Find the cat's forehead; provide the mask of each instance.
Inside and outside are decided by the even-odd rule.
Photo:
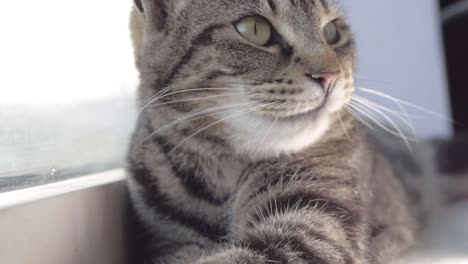
[[[317,16],[330,14],[333,15],[341,15],[341,11],[339,6],[335,0],[214,0],[184,0],[187,2],[194,6],[198,7],[197,11],[217,11],[218,15],[222,15],[224,13],[259,13],[261,14],[270,12],[271,13],[278,16],[287,16],[290,18],[308,18]],[[196,15],[196,10],[192,10],[192,14]],[[184,1],[182,0],[175,0],[178,1]]]
[[[272,9],[276,12],[280,14],[282,10],[297,11],[304,11],[305,13],[314,15],[320,13],[330,13],[339,12],[340,9],[335,0],[257,0],[257,4],[261,5],[266,3],[268,7]]]

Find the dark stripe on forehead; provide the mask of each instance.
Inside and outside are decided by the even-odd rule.
[[[310,9],[311,8],[317,7],[317,5],[321,5],[321,6],[326,12],[330,12],[330,6],[327,0],[290,0],[290,2],[292,6],[296,6],[301,5],[302,8],[306,10]]]
[[[329,5],[328,4],[326,1],[327,0],[320,0],[320,4],[319,4],[315,2],[319,0],[290,0],[291,5],[295,7],[298,6],[304,10],[304,11],[308,11],[313,8],[315,8],[319,5],[321,4],[324,9],[328,12]]]
[[[277,11],[277,7],[275,2],[273,1],[275,0],[267,0],[267,2],[274,14],[275,13],[276,15]]]
[[[290,0],[292,6],[296,7],[299,6],[305,7],[306,3],[307,0]]]
[[[323,8],[324,8],[328,13],[330,8],[327,2],[327,0],[319,0]]]

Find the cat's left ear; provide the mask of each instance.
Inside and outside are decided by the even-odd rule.
[[[144,13],[144,9],[143,5],[142,0],[134,0],[134,3],[137,9],[140,13]]]
[[[170,18],[173,17],[180,7],[185,0],[134,0],[135,6],[138,11],[147,19],[152,22],[153,25],[155,25],[157,30],[162,31],[166,29],[169,23]]]

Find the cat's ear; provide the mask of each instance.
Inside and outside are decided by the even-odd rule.
[[[135,6],[138,11],[147,19],[151,21],[156,27],[160,31],[167,29],[168,21],[172,13],[176,11],[175,8],[177,4],[184,0],[134,0]]]
[[[134,2],[135,6],[140,13],[143,13],[144,12],[144,8],[143,5],[142,0],[134,0]]]

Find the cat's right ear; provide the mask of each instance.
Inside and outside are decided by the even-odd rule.
[[[166,29],[168,24],[169,12],[170,12],[169,8],[171,5],[171,1],[175,0],[134,0],[135,6],[138,12],[146,18],[144,19],[148,19],[153,22],[157,29],[161,31]]]

